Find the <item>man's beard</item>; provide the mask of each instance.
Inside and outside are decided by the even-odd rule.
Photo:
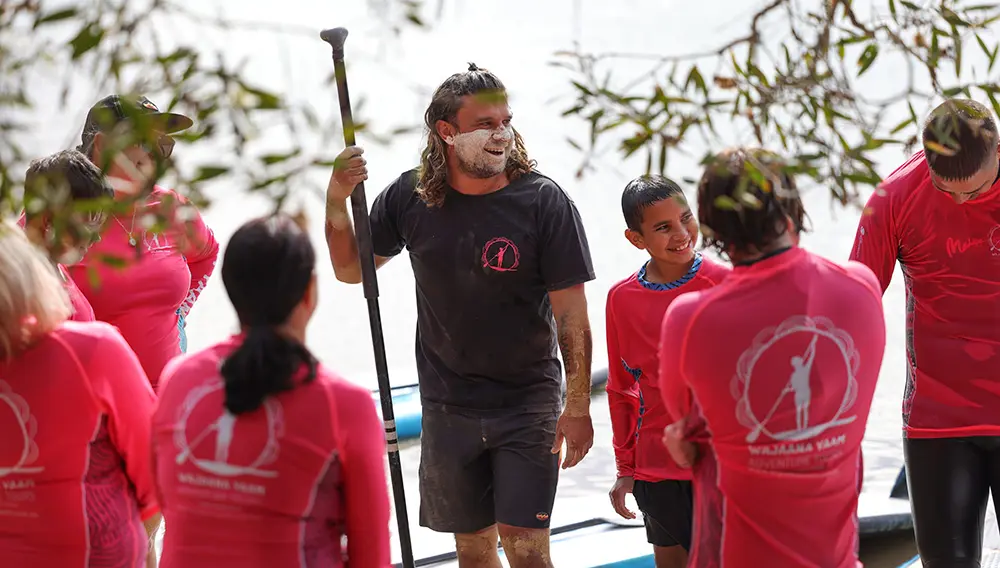
[[[501,174],[506,170],[506,160],[502,163],[497,163],[491,160],[482,159],[482,155],[469,157],[463,156],[461,152],[456,152],[456,156],[459,169],[471,177],[478,179],[488,179]]]
[[[502,147],[504,152],[502,156],[495,156],[486,151],[487,147],[498,150],[495,146],[496,141],[492,131],[482,130],[477,130],[472,132],[455,135],[452,140],[459,169],[471,177],[478,179],[488,179],[502,174],[506,169],[513,143],[513,133],[509,131],[506,145]]]

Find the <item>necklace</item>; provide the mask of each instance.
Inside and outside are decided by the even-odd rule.
[[[117,216],[114,217],[116,221],[122,228],[127,234],[129,244],[134,247],[138,244],[133,233],[137,208],[132,211],[133,213],[130,228],[126,229],[124,225],[121,221]]]

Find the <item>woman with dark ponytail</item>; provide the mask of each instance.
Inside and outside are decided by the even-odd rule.
[[[317,304],[315,254],[306,232],[287,216],[273,216],[249,221],[234,233],[223,255],[222,280],[240,321],[241,333],[202,351],[174,359],[162,374],[160,397],[153,421],[154,455],[161,506],[170,526],[165,536],[161,568],[317,567],[385,568],[390,565],[388,495],[383,463],[384,437],[371,394],[322,367],[305,345],[305,330]]]

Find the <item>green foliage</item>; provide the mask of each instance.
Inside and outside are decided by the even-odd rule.
[[[664,172],[675,152],[707,147],[716,148],[751,141],[788,157],[791,168],[828,186],[837,202],[851,203],[863,189],[879,182],[874,155],[888,146],[913,147],[929,107],[941,97],[963,96],[984,101],[1000,115],[1000,89],[996,82],[1000,7],[982,0],[878,0],[873,13],[865,15],[853,0],[822,0],[817,8],[805,8],[800,0],[768,0],[753,15],[748,32],[704,53],[678,55],[560,52],[556,64],[569,70],[576,100],[563,114],[589,123],[589,139],[568,141],[586,155],[579,175],[583,175],[597,146],[611,139],[622,156],[645,155],[647,170]],[[95,0],[73,4],[54,0],[0,0],[0,217],[16,213],[23,207],[23,173],[30,158],[18,142],[29,135],[23,117],[44,112],[29,88],[29,78],[46,68],[66,78],[61,91],[64,104],[71,90],[71,71],[85,71],[102,92],[147,93],[166,110],[180,110],[194,119],[195,127],[178,136],[178,153],[200,143],[211,147],[214,160],[179,171],[171,161],[159,162],[157,171],[200,207],[207,204],[203,187],[221,180],[239,178],[239,187],[269,196],[279,208],[291,193],[315,187],[314,169],[330,169],[341,129],[319,119],[311,108],[250,82],[241,63],[228,60],[221,51],[170,44],[170,28],[158,24],[168,17],[174,26],[192,23],[225,33],[237,31],[300,35],[318,41],[318,28],[294,28],[205,17],[181,5],[178,0]],[[398,36],[405,29],[429,26],[442,12],[446,0],[366,0],[373,16],[383,19],[386,29]],[[886,65],[905,68],[909,78],[897,92],[875,98],[862,85]],[[397,128],[381,136],[366,126],[361,97],[355,97],[356,123],[370,141],[385,141],[409,127]],[[277,129],[290,139],[288,146],[257,151],[254,143]],[[652,62],[648,72],[626,77],[614,67],[623,60]],[[315,153],[304,140],[320,135],[331,155]]]
[[[31,136],[25,118],[47,112],[30,87],[42,76],[64,77],[60,104],[64,107],[81,71],[92,79],[84,86],[87,92],[148,94],[164,111],[182,112],[194,119],[194,127],[176,136],[179,152],[190,152],[192,145],[211,147],[218,163],[195,164],[184,172],[168,159],[157,163],[158,179],[165,177],[197,206],[208,206],[204,185],[229,178],[248,191],[267,194],[279,209],[293,191],[325,189],[316,186],[314,169],[329,171],[338,143],[320,144],[325,154],[307,150],[309,138],[335,142],[341,131],[334,121],[322,122],[310,106],[292,101],[285,93],[268,91],[250,80],[244,69],[246,62],[234,62],[218,47],[173,45],[171,29],[192,24],[224,34],[247,30],[281,36],[297,35],[316,40],[316,50],[328,49],[318,38],[320,27],[292,27],[205,16],[188,7],[193,3],[176,0],[91,0],[73,3],[56,0],[0,0],[0,218],[18,214],[25,200],[24,173],[29,161],[40,156],[27,155],[21,142]],[[422,24],[423,1],[418,0],[368,0],[372,13],[398,34],[404,28]],[[256,151],[255,141],[276,135],[289,138],[289,144],[279,150]],[[140,119],[123,145],[152,136]],[[63,203],[36,203],[36,207],[51,209],[67,206]],[[67,212],[53,212],[54,217],[70,219],[84,218]],[[358,130],[367,127],[363,116],[356,116]],[[399,9],[386,10],[384,4],[399,2]],[[117,203],[113,208],[125,210],[131,203]],[[385,140],[376,133],[366,133],[375,141]],[[332,66],[317,73],[332,73]],[[356,107],[364,100],[357,96]]]
[[[862,17],[852,0],[826,0],[811,10],[792,0],[770,0],[753,15],[748,33],[708,52],[671,56],[607,53],[560,52],[556,65],[570,70],[577,100],[563,113],[589,122],[588,142],[569,141],[586,155],[578,174],[585,175],[597,144],[612,136],[622,156],[645,153],[647,170],[663,173],[671,154],[701,142],[717,149],[739,142],[718,132],[719,124],[728,123],[726,132],[746,130],[753,143],[787,155],[796,173],[804,174],[829,187],[834,198],[842,204],[856,203],[860,190],[880,182],[873,154],[884,146],[900,145],[910,150],[918,140],[923,115],[942,97],[966,97],[988,102],[1000,116],[995,68],[998,46],[994,31],[1000,18],[1000,5],[982,2],[878,0],[871,15]],[[859,83],[883,62],[907,68],[908,81],[895,93],[873,98]],[[652,60],[652,68],[640,76],[621,79],[612,68],[623,60]],[[985,64],[973,69],[967,62],[970,49],[980,53]]]

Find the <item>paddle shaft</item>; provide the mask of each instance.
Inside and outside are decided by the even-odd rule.
[[[367,302],[384,428],[402,559],[402,568],[415,568],[412,549],[395,421],[378,297],[377,277],[364,182],[360,182],[350,196],[351,205],[362,275],[362,285]],[[354,146],[356,142],[345,67],[343,46],[348,31],[342,27],[321,32],[321,37],[333,47],[333,60],[345,141],[346,146]]]

